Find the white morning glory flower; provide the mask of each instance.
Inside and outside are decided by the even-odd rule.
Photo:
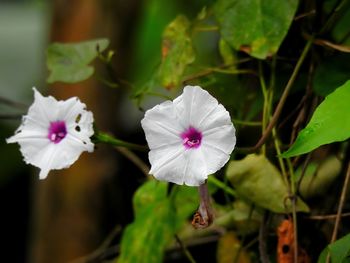
[[[197,186],[204,183],[209,174],[214,173],[224,166],[229,159],[236,143],[235,130],[228,112],[218,101],[207,92],[198,86],[186,86],[182,94],[173,101],[166,101],[154,107],[146,112],[144,118],[141,122],[150,150],[149,155],[149,159],[152,166],[150,172],[157,179],[178,184],[185,184],[191,186]]]
[[[23,117],[22,123],[13,136],[7,139],[7,143],[19,143],[21,152],[24,157],[24,161],[33,165],[41,169],[39,176],[42,179],[46,178],[50,170],[67,168],[76,161],[83,151],[87,151],[92,152],[94,149],[94,145],[89,138],[93,135],[93,116],[91,112],[85,110],[86,105],[80,102],[79,98],[74,97],[64,101],[58,101],[52,97],[43,97],[34,87],[34,102],[30,107],[27,115]]]

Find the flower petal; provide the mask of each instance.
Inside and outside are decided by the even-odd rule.
[[[38,122],[39,122],[45,126],[47,125],[48,127],[48,123],[52,121],[56,121],[59,110],[57,100],[51,96],[46,97],[42,96],[40,92],[35,89],[37,88],[33,87],[34,93],[34,102],[29,109],[28,112],[27,116],[29,116],[34,120]]]
[[[179,122],[178,117],[173,104],[171,101],[166,101],[161,104],[157,105],[151,109],[146,112],[144,117],[141,122],[142,127],[145,131],[146,139],[151,150],[165,146],[169,144],[177,143],[182,144],[182,141],[180,135],[184,129]]]
[[[150,172],[150,174],[153,174],[156,179],[170,182],[175,183],[180,185],[185,184],[191,186],[197,186],[201,184],[206,180],[208,175],[206,165],[201,150],[197,149],[191,149],[189,150],[182,146],[176,145],[169,145],[169,147],[155,150],[151,150],[149,154],[149,158],[152,165]]]
[[[230,125],[221,126],[214,128],[211,129],[203,132],[202,145],[204,145],[208,146],[213,149],[214,148],[215,148],[227,154],[231,154],[235,146],[236,142],[235,129],[232,124],[228,124]]]
[[[26,163],[29,163],[41,169],[39,177],[42,179],[45,178],[50,170],[66,168],[75,162],[83,151],[87,151],[92,152],[94,149],[94,145],[89,138],[93,135],[93,116],[91,112],[85,110],[85,104],[81,103],[79,99],[73,98],[63,101],[58,101],[52,97],[43,97],[34,87],[34,102],[28,111],[28,114],[23,118],[23,122],[17,130],[14,136],[7,139],[7,143],[11,143],[18,142],[20,145],[20,149]],[[58,121],[63,122],[67,128],[67,133],[65,133],[59,142],[54,142],[49,139],[49,128],[52,123]]]
[[[186,86],[181,97],[178,101],[177,106],[178,111],[182,113],[181,119],[185,122],[185,127],[192,126],[200,129],[202,123],[207,117],[210,114],[216,109],[218,105],[218,101],[205,90],[204,90],[198,86]]]

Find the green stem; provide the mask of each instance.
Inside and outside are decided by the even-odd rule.
[[[250,126],[260,126],[263,124],[260,122],[247,121],[243,120],[234,119],[232,120],[235,125]]]
[[[261,147],[269,136],[273,128],[277,122],[289,93],[294,83],[296,78],[309,50],[311,48],[314,37],[311,37],[308,41],[304,48],[302,53],[298,60],[298,61],[288,82],[284,90],[279,102],[273,115],[264,133],[252,150],[254,151]]]
[[[293,220],[294,244],[294,262],[297,263],[298,263],[298,238],[297,223],[296,204],[296,185],[294,171],[293,166],[289,158],[286,159],[286,160],[289,171],[290,179],[291,190],[292,196],[292,216]]]
[[[262,62],[260,60],[259,62],[259,77],[260,85],[262,90],[264,101],[263,109],[262,124],[262,135],[264,134],[267,124],[268,117],[269,99],[268,92],[266,86],[266,85],[263,74]],[[266,147],[265,143],[262,147],[262,151],[263,155],[266,155]]]
[[[208,179],[208,184],[212,184],[212,185],[216,186],[221,189],[228,194],[229,194],[234,197],[238,196],[237,195],[235,191],[230,187],[225,184],[213,176],[209,176]]]
[[[147,151],[148,149],[148,147],[143,145],[140,145],[123,141],[115,138],[112,136],[108,134],[100,132],[96,132],[94,136],[94,139],[96,143],[104,143],[109,144],[115,146],[123,147],[128,148],[134,150],[143,151]]]

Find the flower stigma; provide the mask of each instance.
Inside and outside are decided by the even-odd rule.
[[[187,130],[181,134],[181,137],[183,141],[183,145],[188,149],[193,148],[197,148],[200,146],[202,138],[202,133],[193,127],[189,127],[188,130]]]
[[[67,133],[66,125],[64,121],[54,121],[56,122],[51,122],[50,125],[48,132],[48,139],[52,142],[56,144],[58,143],[66,137]]]

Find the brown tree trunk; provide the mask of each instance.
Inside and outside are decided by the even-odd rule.
[[[36,187],[34,194],[32,224],[29,261],[37,263],[46,263],[65,262],[89,253],[97,247],[103,238],[101,232],[101,224],[103,184],[108,176],[116,176],[116,165],[113,161],[115,153],[113,149],[99,146],[93,154],[84,153],[75,164],[68,169],[57,171],[51,171],[47,179],[39,182]],[[55,0],[53,6],[53,19],[51,29],[51,41],[66,42],[76,42],[101,37],[109,37],[117,48],[121,46],[119,40],[123,40],[121,29],[123,24],[123,17],[119,18],[119,30],[116,24],[117,18],[113,17],[118,7],[123,6],[121,1],[77,0]],[[72,96],[78,96],[94,114],[94,118],[98,127],[103,130],[114,130],[116,122],[112,106],[116,105],[117,92],[101,86],[91,77],[89,80],[75,84],[68,84],[56,83],[50,86],[49,93],[58,98],[65,99]],[[105,5],[110,5],[111,9],[106,13]],[[130,9],[125,11],[124,18],[128,17],[126,12],[134,12]],[[123,56],[128,56],[126,51]],[[119,9],[117,13],[122,13]],[[130,1],[131,4],[136,1]]]

